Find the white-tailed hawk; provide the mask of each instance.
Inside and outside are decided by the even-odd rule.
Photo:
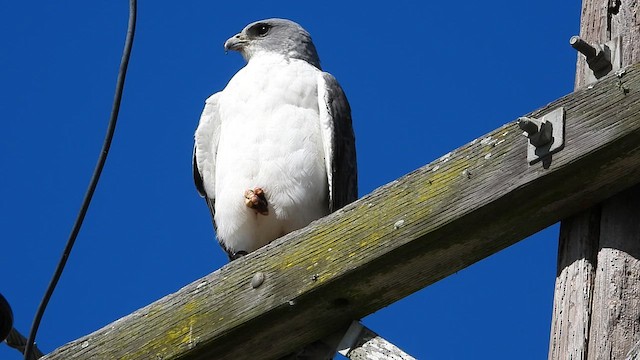
[[[349,104],[341,87],[332,75],[321,70],[319,58],[309,33],[292,21],[281,19],[267,19],[252,23],[224,43],[225,50],[234,50],[241,53],[247,64],[234,75],[225,88],[207,99],[195,136],[193,171],[197,189],[205,199],[211,212],[218,240],[231,259],[255,250],[281,236],[297,229],[344,206],[357,198],[357,179],[355,143]]]

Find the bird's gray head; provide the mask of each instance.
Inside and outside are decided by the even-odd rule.
[[[320,61],[315,47],[308,32],[298,24],[290,20],[273,18],[254,22],[248,25],[239,33],[228,39],[224,45],[225,50],[235,50],[240,52],[247,62],[255,55],[261,53],[273,53],[280,54],[288,58],[300,59],[320,68]]]

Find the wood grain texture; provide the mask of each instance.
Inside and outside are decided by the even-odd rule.
[[[601,228],[595,280],[593,290],[593,298],[592,317],[589,338],[589,359],[625,359],[627,353],[640,339],[640,186],[634,187],[606,200],[602,206]]]
[[[636,343],[628,353],[626,358],[624,359],[627,360],[640,360],[640,341]]]
[[[588,343],[591,315],[591,307],[595,274],[595,268],[600,228],[600,207],[596,206],[562,221],[560,232],[557,279],[555,286],[554,301],[549,354],[549,359],[586,359],[588,352]]]
[[[635,208],[623,205],[634,198],[626,198],[639,190],[616,195],[598,206],[562,221],[559,245],[559,269],[556,284],[549,353],[549,359],[623,359],[627,351],[640,339],[638,310],[633,308],[638,303],[632,296],[637,296],[640,288],[640,267],[638,254],[624,251],[640,240],[640,231],[633,233],[634,225],[640,223],[640,200]],[[640,5],[637,0],[583,0],[580,36],[590,43],[604,43],[616,37],[621,37],[622,66],[626,66],[640,61]],[[588,68],[583,56],[579,55],[576,70],[576,89],[586,86]],[[621,227],[628,231],[620,231]]]
[[[613,38],[618,36],[622,36],[622,65],[628,65],[640,62],[640,3],[636,0],[608,0],[614,4],[614,7],[609,6],[610,20],[609,38]]]
[[[592,88],[574,93],[527,115],[537,117],[563,106],[567,116],[565,149],[554,155],[551,163],[529,166],[526,159],[526,139],[513,121],[409,174],[380,188],[345,208],[236,261],[166,297],[93,333],[59,348],[42,359],[270,359],[279,357],[349,325],[352,320],[361,318],[476,262],[572,214],[583,210],[640,181],[640,66],[631,66],[621,78],[614,76],[603,79]],[[255,289],[249,283],[256,272],[265,274],[264,284]]]

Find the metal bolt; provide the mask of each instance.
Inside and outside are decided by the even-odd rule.
[[[260,286],[261,286],[265,279],[265,277],[264,273],[260,272],[257,272],[253,277],[251,281],[251,285],[254,289],[259,287]]]
[[[526,117],[522,117],[518,118],[518,125],[521,129],[527,133],[527,136],[530,136],[538,132],[539,130],[540,125],[537,119]]]
[[[531,144],[536,147],[540,147],[549,144],[553,140],[552,124],[550,123],[544,122],[534,118],[524,117],[519,117],[518,120],[518,125],[525,133]]]
[[[601,78],[612,70],[612,67],[610,50],[607,45],[592,45],[582,39],[578,36],[571,37],[569,42],[572,47],[581,53],[586,57],[586,61],[589,67],[593,72],[596,78]]]
[[[597,53],[597,49],[588,43],[578,36],[572,36],[569,42],[572,47],[584,55],[589,60],[595,57]]]

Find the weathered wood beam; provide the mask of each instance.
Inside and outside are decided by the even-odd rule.
[[[626,69],[624,75],[605,78],[590,88],[571,94],[527,115],[537,117],[563,106],[567,114],[565,149],[553,156],[551,163],[529,166],[526,159],[526,141],[514,121],[375,191],[341,210],[232,263],[170,295],[93,333],[59,348],[43,359],[274,359],[315,340],[347,327],[352,320],[365,316],[466,267],[576,212],[584,209],[640,181],[640,64]],[[255,289],[250,282],[256,273],[264,274],[264,282]],[[469,115],[482,122],[482,115],[471,111]]]
[[[637,342],[631,349],[627,354],[625,360],[640,360],[640,342]]]

